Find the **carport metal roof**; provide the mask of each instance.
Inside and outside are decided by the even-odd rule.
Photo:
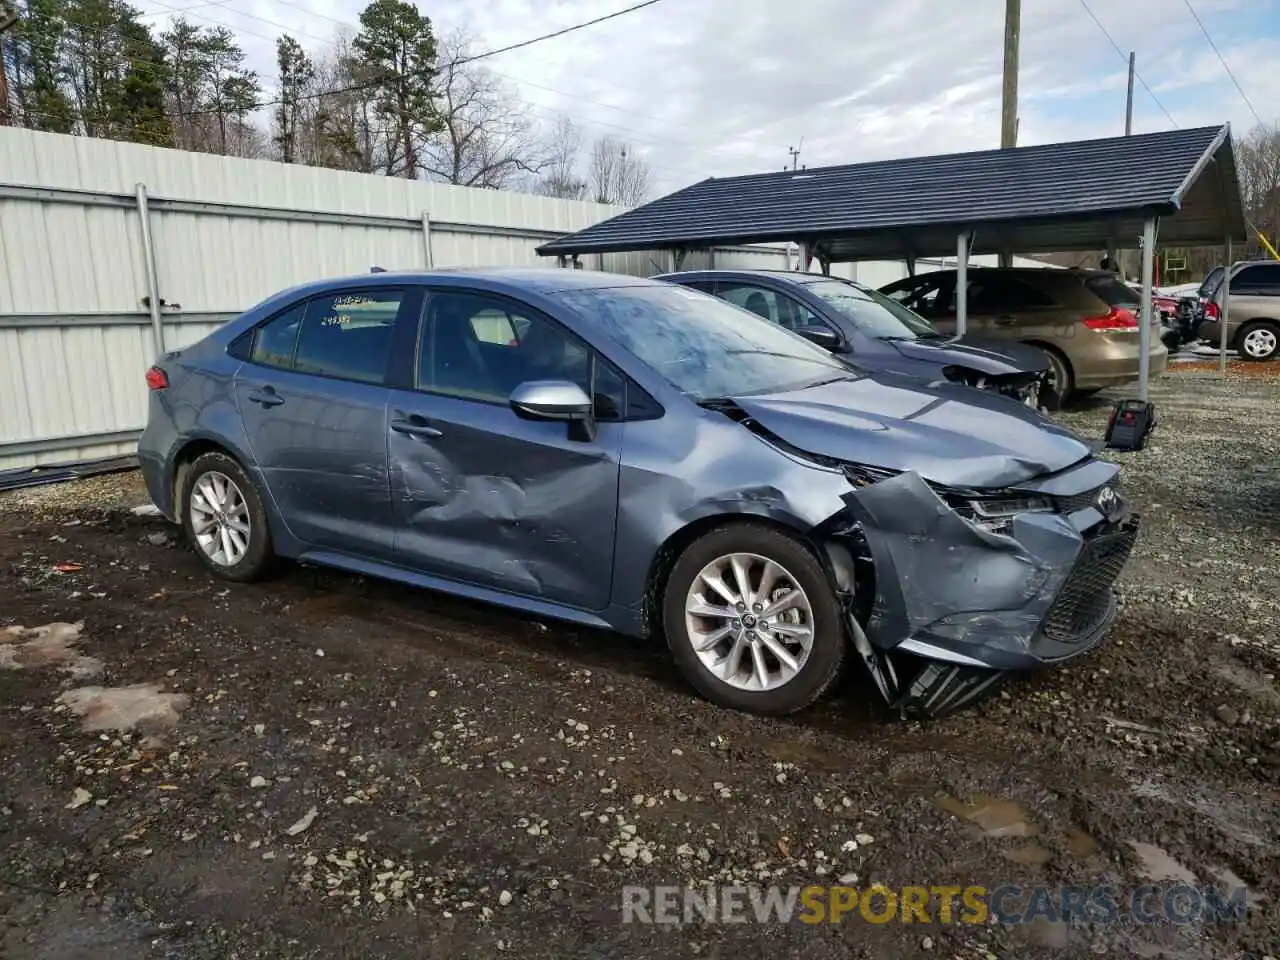
[[[1137,246],[1147,218],[1157,216],[1160,245],[1218,244],[1248,239],[1229,125],[1102,139],[857,164],[706,180],[538,248],[539,254],[560,256],[651,249],[693,249],[723,245],[789,241],[807,244],[818,256],[832,262],[955,255],[958,232],[971,233],[971,253],[1027,253]]]

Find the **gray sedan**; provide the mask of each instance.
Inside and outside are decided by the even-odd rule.
[[[771,715],[799,711],[828,689],[849,657],[865,665],[890,704],[905,714],[939,715],[972,701],[1008,673],[1064,660],[1099,644],[1116,611],[1112,585],[1136,537],[1138,522],[1116,490],[1117,467],[1095,459],[1086,443],[1016,400],[960,385],[857,371],[800,336],[705,293],[659,282],[592,272],[512,269],[370,275],[316,283],[279,293],[189,348],[165,355],[147,374],[151,414],[138,451],[150,493],[163,514],[182,524],[198,558],[218,577],[258,579],[280,558],[294,558],[634,635],[662,632],[690,685],[720,705]]]

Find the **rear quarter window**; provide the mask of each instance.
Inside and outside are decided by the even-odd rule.
[[[1085,279],[1085,287],[1112,307],[1128,307],[1141,305],[1141,297],[1139,293],[1116,277],[1112,276],[1092,276]]]

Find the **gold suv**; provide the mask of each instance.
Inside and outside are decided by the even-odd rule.
[[[1073,394],[1085,394],[1138,379],[1140,348],[1139,327],[1140,295],[1113,273],[1100,270],[1040,268],[974,268],[968,269],[967,332],[975,337],[1015,340],[1041,349],[1049,361],[1052,390],[1059,404]],[[882,292],[927,318],[944,333],[955,334],[955,270],[950,268],[905,278],[881,288]],[[1153,310],[1149,373],[1154,376],[1166,370],[1169,351],[1162,342],[1160,317]]]
[[[1280,356],[1280,261],[1262,260],[1233,263],[1231,273],[1229,314],[1227,324],[1228,344],[1246,361],[1268,361]],[[1199,291],[1204,307],[1205,318],[1198,328],[1198,336],[1216,346],[1220,343],[1223,268],[1219,266],[1210,271]]]

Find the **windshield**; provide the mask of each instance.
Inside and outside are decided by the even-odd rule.
[[[775,324],[710,295],[682,287],[666,284],[659,286],[625,286],[564,291],[558,296],[617,340],[679,390],[696,401],[778,392],[857,375],[825,350]]]
[[[862,289],[854,285],[837,281],[817,281],[806,285],[806,289],[820,298],[850,320],[859,331],[875,339],[932,339],[943,336],[929,322],[900,303],[876,291]]]

